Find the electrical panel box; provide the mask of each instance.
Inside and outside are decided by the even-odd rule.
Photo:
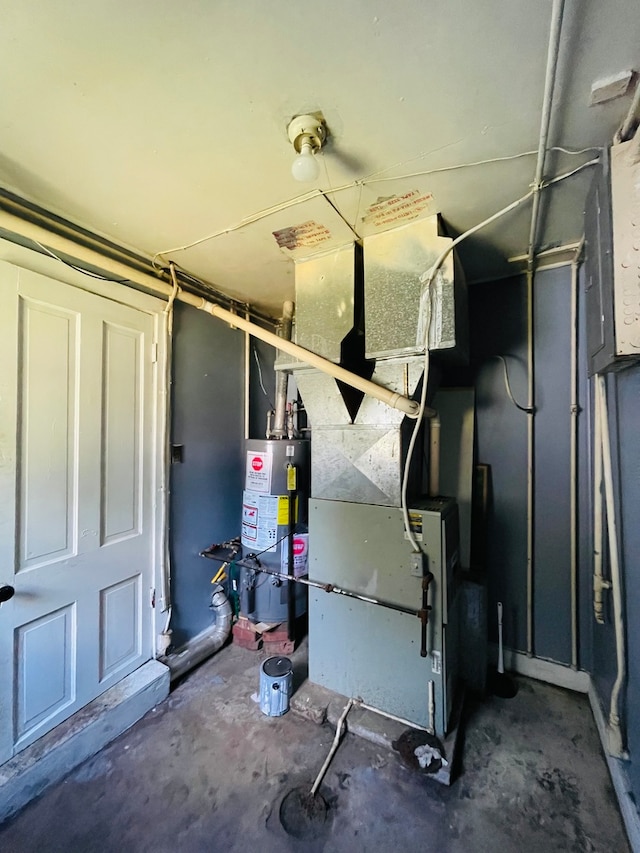
[[[431,608],[428,629],[428,657],[421,657],[421,621],[416,617],[367,602],[310,589],[309,597],[309,679],[345,696],[358,696],[375,707],[426,727],[429,723],[429,682],[433,682],[435,699],[435,731],[440,738],[447,732],[458,675],[458,577],[459,557],[457,504],[449,498],[428,498],[413,505],[410,511],[411,526],[424,554],[426,567],[434,574],[429,595]],[[422,605],[422,579],[416,575],[411,546],[405,532],[400,508],[312,498],[309,505],[310,543],[309,575],[314,580],[337,585],[364,595],[419,611]]]
[[[595,180],[588,198],[585,216],[586,253],[585,258],[587,326],[587,340],[590,375],[621,369],[640,359],[640,158],[632,158],[633,142],[627,142],[612,147],[603,157],[603,167]]]

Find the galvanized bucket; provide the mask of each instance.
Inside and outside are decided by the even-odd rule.
[[[285,714],[289,709],[289,702],[291,691],[293,670],[291,662],[288,658],[275,656],[266,659],[262,664],[260,670],[260,709],[266,716],[279,716]]]

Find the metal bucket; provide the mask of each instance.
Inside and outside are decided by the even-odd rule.
[[[279,716],[285,714],[289,709],[289,702],[291,691],[293,670],[291,662],[288,658],[275,656],[266,659],[262,664],[260,670],[260,709],[266,716]]]

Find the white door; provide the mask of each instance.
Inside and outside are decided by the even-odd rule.
[[[0,763],[54,727],[152,657],[150,592],[153,582],[152,466],[154,413],[152,370],[154,319],[152,315],[0,261],[0,582],[15,587],[15,597],[0,606]]]

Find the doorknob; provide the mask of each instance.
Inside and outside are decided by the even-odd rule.
[[[5,602],[9,601],[13,597],[15,593],[15,588],[7,584],[0,584],[0,605]]]

